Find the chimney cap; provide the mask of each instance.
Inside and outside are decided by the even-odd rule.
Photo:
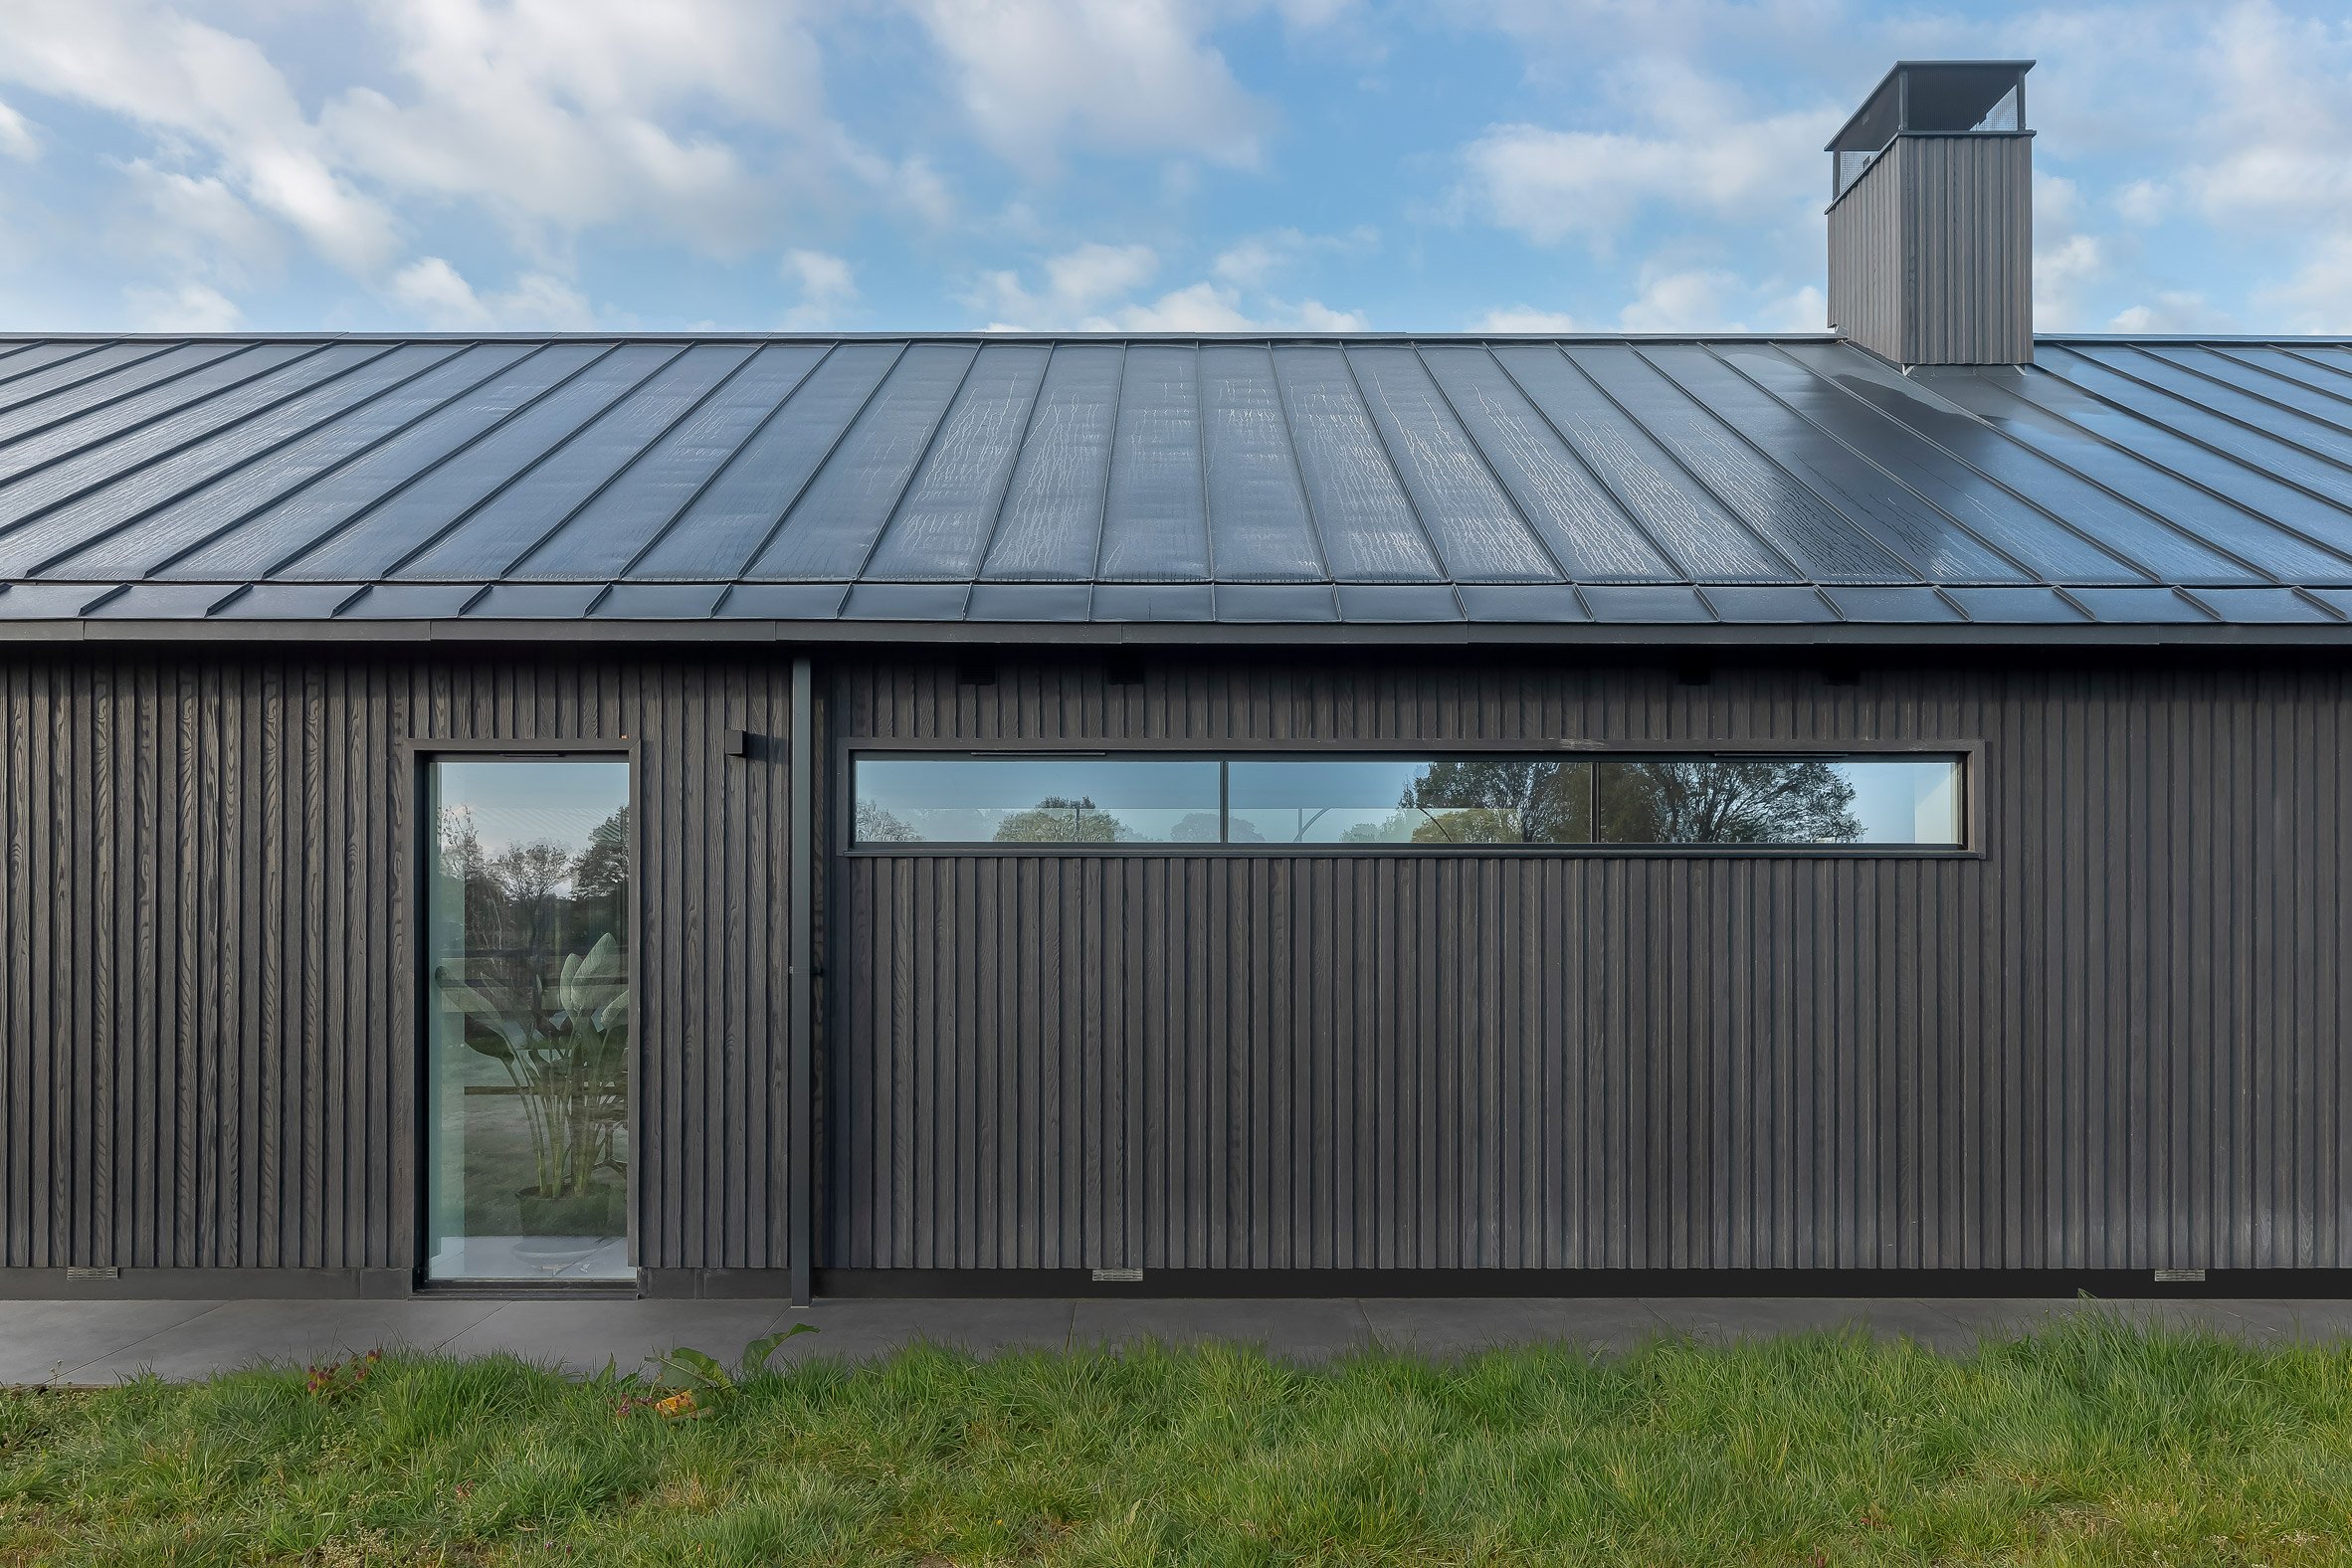
[[[1904,132],[1961,133],[1977,130],[2008,133],[2025,132],[2024,78],[2037,62],[2030,60],[1978,60],[1974,61],[1897,61],[1824,148],[1828,151],[1876,153]],[[2005,124],[1986,123],[2014,93],[2014,113],[2004,115]]]

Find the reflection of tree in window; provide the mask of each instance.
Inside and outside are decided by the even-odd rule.
[[[919,831],[870,799],[857,802],[855,836],[861,842],[873,843],[878,842],[900,843],[918,842],[922,837]]]
[[[1169,842],[1192,844],[1216,844],[1221,839],[1219,814],[1213,812],[1193,812],[1179,819],[1169,831]]]
[[[1546,760],[1463,759],[1434,762],[1405,789],[1399,810],[1420,816],[1409,837],[1416,843],[1576,843],[1590,841],[1590,765],[1581,762]]]
[[[1600,777],[1601,839],[1615,843],[1687,844],[1843,843],[1861,840],[1863,829],[1851,811],[1856,790],[1832,764],[1813,761],[1655,760],[1604,764]]]
[[[1047,796],[1033,808],[1008,814],[1000,823],[994,838],[1000,843],[1112,843],[1132,839],[1134,835],[1126,826],[1094,804],[1089,797],[1070,798]]]

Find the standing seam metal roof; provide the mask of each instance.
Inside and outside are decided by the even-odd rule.
[[[2314,339],[2044,338],[2033,366],[1901,371],[1835,337],[1030,337],[952,334],[832,337],[0,337],[0,622],[513,621],[1490,625],[2020,627],[2345,626],[2352,621],[2352,342]]]

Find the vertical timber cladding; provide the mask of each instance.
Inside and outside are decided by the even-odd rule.
[[[2335,661],[2190,664],[2151,652],[2137,665],[2072,661],[1875,668],[1853,687],[1762,661],[1685,688],[1664,670],[1470,663],[1162,662],[1141,686],[1107,686],[1087,663],[1001,665],[995,686],[958,685],[952,668],[910,658],[843,671],[832,725],[842,737],[1272,740],[1378,738],[1669,740],[1983,739],[1983,859],[849,857],[843,863],[823,1263],[850,1268],[1963,1268],[2344,1267],[2352,1264],[2352,1173],[2344,1164],[2347,1070],[2352,691]]]
[[[590,747],[635,737],[639,804],[639,1262],[655,1268],[784,1268],[789,1237],[786,1078],[789,661],[643,656],[542,659],[531,653],[337,656],[165,652],[10,652],[0,662],[0,1267],[409,1269],[416,1261],[417,1110],[409,904],[417,840],[401,742],[575,739]],[[747,759],[723,755],[731,726],[762,736]]]

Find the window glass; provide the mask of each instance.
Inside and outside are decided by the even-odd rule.
[[[1951,756],[1597,756],[1591,754],[1502,756],[902,758],[861,758],[855,764],[855,837],[859,844],[1190,844],[1234,847],[1557,845],[1957,848],[1963,843],[1959,759]]]
[[[630,1040],[628,764],[614,759],[448,759],[432,765],[426,974],[434,1116],[429,1124],[432,1237],[428,1273],[433,1278],[517,1280],[629,1277],[628,1217]]]
[[[1173,758],[861,758],[856,764],[856,837],[860,843],[1056,844],[1217,844],[1220,840],[1220,763],[1213,759]]]
[[[1895,759],[1724,758],[1606,759],[1598,765],[1598,834],[1603,843],[1663,845],[1892,845],[1955,846],[1960,843],[1956,758]]]
[[[1457,758],[1230,761],[1229,842],[1236,844],[1578,844],[1591,842],[1591,764],[1585,761],[1548,758]]]

